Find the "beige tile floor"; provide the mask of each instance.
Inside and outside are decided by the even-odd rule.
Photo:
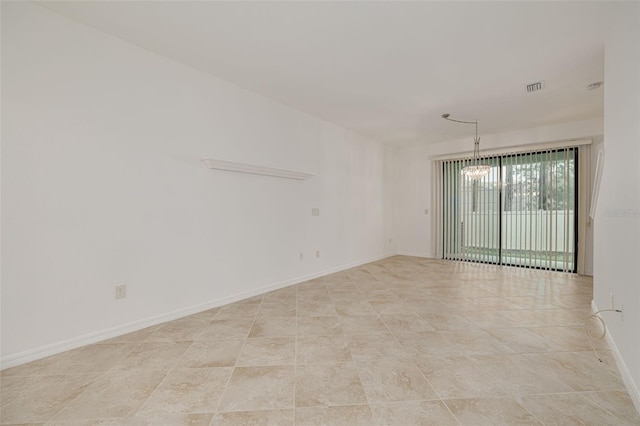
[[[5,424],[93,425],[492,425],[504,424],[571,425],[640,425],[640,419],[626,391],[607,345],[602,341],[589,342],[584,334],[583,321],[590,313],[592,280],[573,275],[397,256],[252,298],[6,370],[1,373],[0,423]]]

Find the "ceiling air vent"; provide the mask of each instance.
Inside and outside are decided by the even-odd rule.
[[[529,84],[526,86],[527,92],[533,92],[538,91],[544,89],[545,85],[544,81],[540,81],[533,83]]]

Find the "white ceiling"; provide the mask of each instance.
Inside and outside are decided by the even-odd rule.
[[[452,118],[480,121],[480,135],[594,117],[603,116],[603,90],[585,91],[587,84],[604,79],[604,41],[616,3],[610,2],[235,2],[180,1],[166,2],[95,1],[85,2],[39,2],[44,7],[135,44],[374,139],[389,143],[434,142],[467,136],[472,129],[442,120],[441,113],[451,113]],[[528,95],[525,85],[541,79],[546,81],[546,90]]]

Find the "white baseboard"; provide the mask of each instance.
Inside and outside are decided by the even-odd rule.
[[[163,314],[135,321],[111,328],[89,333],[29,350],[5,356],[0,358],[0,370],[12,367],[70,350],[98,342],[186,316],[262,294],[313,279],[387,258],[396,255],[391,253],[363,260],[341,265],[315,273],[290,279],[226,297],[176,310]]]
[[[637,411],[640,413],[640,392],[637,385],[634,381],[623,359],[613,338],[606,325],[603,320],[605,328],[605,335],[615,361],[624,383],[631,398]],[[591,308],[594,313],[599,311],[594,299],[593,301],[592,299]]]
[[[407,256],[425,258],[434,258],[434,256],[430,253],[414,252],[400,251],[396,254],[398,255]]]

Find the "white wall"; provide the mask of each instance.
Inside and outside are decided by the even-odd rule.
[[[396,174],[394,212],[396,227],[397,249],[400,254],[434,257],[435,253],[433,230],[432,180],[432,157],[450,154],[467,153],[473,149],[473,139],[471,135],[465,139],[444,142],[432,145],[416,144],[396,149]],[[603,133],[603,120],[599,118],[492,135],[482,135],[481,151],[567,140],[589,138],[597,141]],[[429,215],[425,215],[425,209],[429,209]]]
[[[605,49],[605,161],[595,222],[594,302],[600,310],[610,308],[610,296],[613,292],[616,308],[624,304],[623,314],[609,313],[604,314],[613,344],[636,407],[640,410],[640,316],[640,281],[638,269],[640,252],[640,3],[629,2],[621,5],[612,25]]]
[[[386,256],[391,252],[392,218],[393,164],[384,159],[393,152],[374,142],[84,26],[29,3],[2,2],[2,366],[7,367],[59,351],[320,274]],[[208,170],[198,160],[205,156],[317,173],[311,180],[300,181]],[[115,284],[127,284],[127,299],[114,300]],[[320,207],[320,217],[311,217],[311,207]]]

